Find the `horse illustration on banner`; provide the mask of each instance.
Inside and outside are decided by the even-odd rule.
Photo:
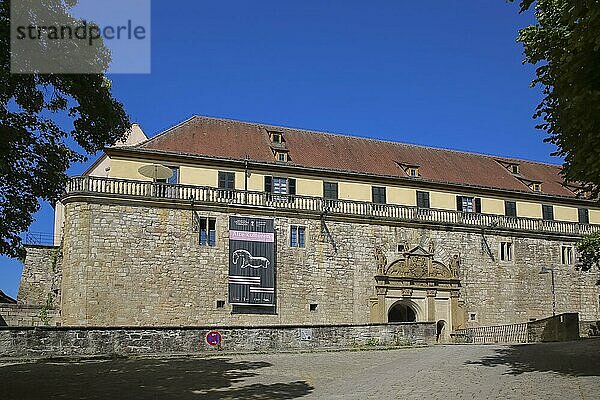
[[[233,252],[232,261],[236,266],[241,259],[240,268],[244,269],[249,267],[254,269],[265,268],[269,268],[270,262],[267,258],[263,257],[254,257],[248,250],[240,249]]]

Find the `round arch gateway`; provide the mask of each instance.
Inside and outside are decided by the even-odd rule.
[[[416,309],[410,302],[406,301],[399,301],[390,308],[388,312],[388,322],[417,322],[417,313]]]

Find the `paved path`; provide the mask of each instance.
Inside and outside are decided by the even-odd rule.
[[[0,399],[231,399],[445,399],[600,399],[600,340],[586,340],[578,342],[511,346],[452,345],[399,350],[300,354],[277,354],[159,360],[155,359],[136,359],[71,363],[51,362],[5,365],[0,366]]]

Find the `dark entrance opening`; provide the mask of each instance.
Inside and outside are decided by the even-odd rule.
[[[438,341],[439,341],[445,326],[445,321],[443,320],[439,320],[436,325],[437,330],[436,339]]]
[[[395,305],[389,310],[388,317],[388,322],[416,322],[416,313],[412,307],[406,304],[400,303]]]

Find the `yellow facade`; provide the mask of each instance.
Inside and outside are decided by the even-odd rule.
[[[505,209],[504,200],[497,199],[491,198],[481,198],[482,213],[498,215],[505,215]]]
[[[349,182],[338,182],[338,193],[339,199],[345,200],[366,201],[371,201],[371,185],[359,183]]]
[[[416,206],[416,190],[407,188],[395,187],[391,187],[387,186],[387,202],[390,204],[406,205],[411,206]]]
[[[139,174],[138,169],[143,166],[149,164],[149,162],[143,161],[126,160],[116,159],[111,159],[109,172],[108,177],[112,178],[123,179],[128,179],[150,181],[151,179]]]
[[[247,175],[245,171],[204,167],[192,164],[181,164],[180,169],[180,175],[179,179],[181,184],[212,187],[218,187],[218,171],[235,172],[235,188],[239,190],[245,189],[247,181],[247,189],[251,191],[263,191],[265,174],[250,171]],[[111,178],[142,180],[151,180],[139,174],[138,169],[144,165],[155,163],[156,161],[119,159],[110,159],[108,175]],[[338,199],[371,202],[372,191],[370,184],[349,181],[338,181]],[[386,190],[388,203],[397,205],[416,206],[416,188],[387,185]],[[305,176],[290,176],[296,178],[296,194],[302,196],[323,197],[323,179]],[[422,189],[430,193],[430,207],[435,209],[456,210],[456,196],[468,194]],[[505,215],[504,199],[478,196],[477,194],[469,194],[481,198],[482,213],[498,215]],[[517,217],[542,218],[542,204],[529,201],[517,201]],[[554,205],[554,220],[572,222],[578,222],[578,206]],[[589,209],[590,223],[600,224],[600,209]]]
[[[305,196],[322,197],[323,195],[323,182],[322,180],[302,178],[296,178],[296,194]]]
[[[205,168],[196,167],[180,166],[180,174],[179,183],[187,185],[195,185],[199,186],[216,187],[218,186],[218,170]]]
[[[542,208],[541,204],[537,203],[528,202],[522,201],[518,201],[516,205],[517,207],[517,217],[539,218],[537,219],[542,218]]]
[[[578,209],[573,207],[559,206],[555,205],[554,208],[554,220],[573,222],[578,222]]]
[[[456,210],[456,194],[452,194],[443,192],[435,191],[430,191],[430,204],[431,208],[450,210]]]

